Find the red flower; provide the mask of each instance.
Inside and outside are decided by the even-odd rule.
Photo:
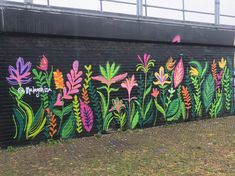
[[[37,68],[43,71],[47,71],[48,67],[48,60],[45,56],[44,54],[41,59],[39,67],[38,65]]]
[[[157,88],[153,88],[152,91],[151,95],[155,98],[159,95],[159,90]]]

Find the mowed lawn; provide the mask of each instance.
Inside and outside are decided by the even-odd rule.
[[[228,175],[235,175],[235,117],[227,117],[225,118],[213,119],[162,126],[145,129],[130,130],[123,132],[116,132],[106,135],[74,139],[63,142],[51,143],[22,147],[14,148],[10,150],[0,150],[0,175],[5,175],[9,176],[16,175],[43,175],[57,175],[79,175],[83,176],[90,175],[94,176],[105,175],[122,175],[126,176],[139,175],[167,175],[171,176],[180,175],[200,175],[204,176],[209,175],[213,176]]]

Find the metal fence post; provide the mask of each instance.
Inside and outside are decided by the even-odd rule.
[[[185,21],[185,4],[184,0],[182,0],[182,7],[183,17],[183,21]]]
[[[137,16],[139,17],[143,15],[143,5],[142,0],[137,0]]]
[[[220,0],[215,0],[215,24],[219,24],[220,22]]]
[[[100,0],[100,11],[103,12],[103,4],[102,0]]]

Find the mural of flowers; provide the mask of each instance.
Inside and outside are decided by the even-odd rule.
[[[99,65],[99,74],[94,76],[92,71],[96,72],[91,65],[86,65],[80,70],[80,63],[77,59],[71,63],[72,67],[67,74],[63,74],[60,68],[53,69],[46,55],[42,55],[38,64],[34,66],[28,60],[27,62],[21,57],[17,58],[15,66],[9,65],[8,69],[9,75],[6,77],[6,81],[9,85],[9,92],[14,101],[12,118],[15,125],[15,132],[14,139],[20,141],[31,140],[44,134],[46,138],[56,139],[54,138],[68,139],[76,136],[80,136],[96,132],[100,133],[107,132],[111,126],[117,126],[122,130],[128,128],[132,129],[151,125],[155,126],[160,122],[166,122],[188,120],[192,115],[196,118],[202,118],[202,114],[206,114],[213,118],[217,118],[223,113],[230,113],[234,112],[233,93],[233,68],[230,67],[232,61],[228,58],[223,57],[219,60],[215,59],[204,61],[192,60],[188,63],[181,57],[175,61],[171,56],[164,65],[157,65],[159,71],[153,72],[152,70],[158,62],[152,59],[150,55],[146,53],[142,57],[138,55],[138,62],[136,66],[136,71],[141,73],[133,73],[128,76],[128,73],[124,71],[120,73],[122,66],[107,61],[104,66]],[[29,97],[25,90],[31,84],[35,89],[42,90],[42,88],[51,89],[51,93],[40,92],[40,98],[34,101],[39,101],[38,106],[32,106],[27,102]],[[122,96],[123,90],[126,90],[126,96]]]

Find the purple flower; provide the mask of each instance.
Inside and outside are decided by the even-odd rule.
[[[7,80],[9,84],[14,85],[20,85],[29,83],[32,79],[33,78],[29,77],[30,73],[29,71],[30,71],[32,65],[31,62],[28,62],[24,63],[24,59],[21,57],[19,57],[16,62],[16,69],[12,66],[10,65],[8,69],[9,75],[9,77],[6,77]]]

